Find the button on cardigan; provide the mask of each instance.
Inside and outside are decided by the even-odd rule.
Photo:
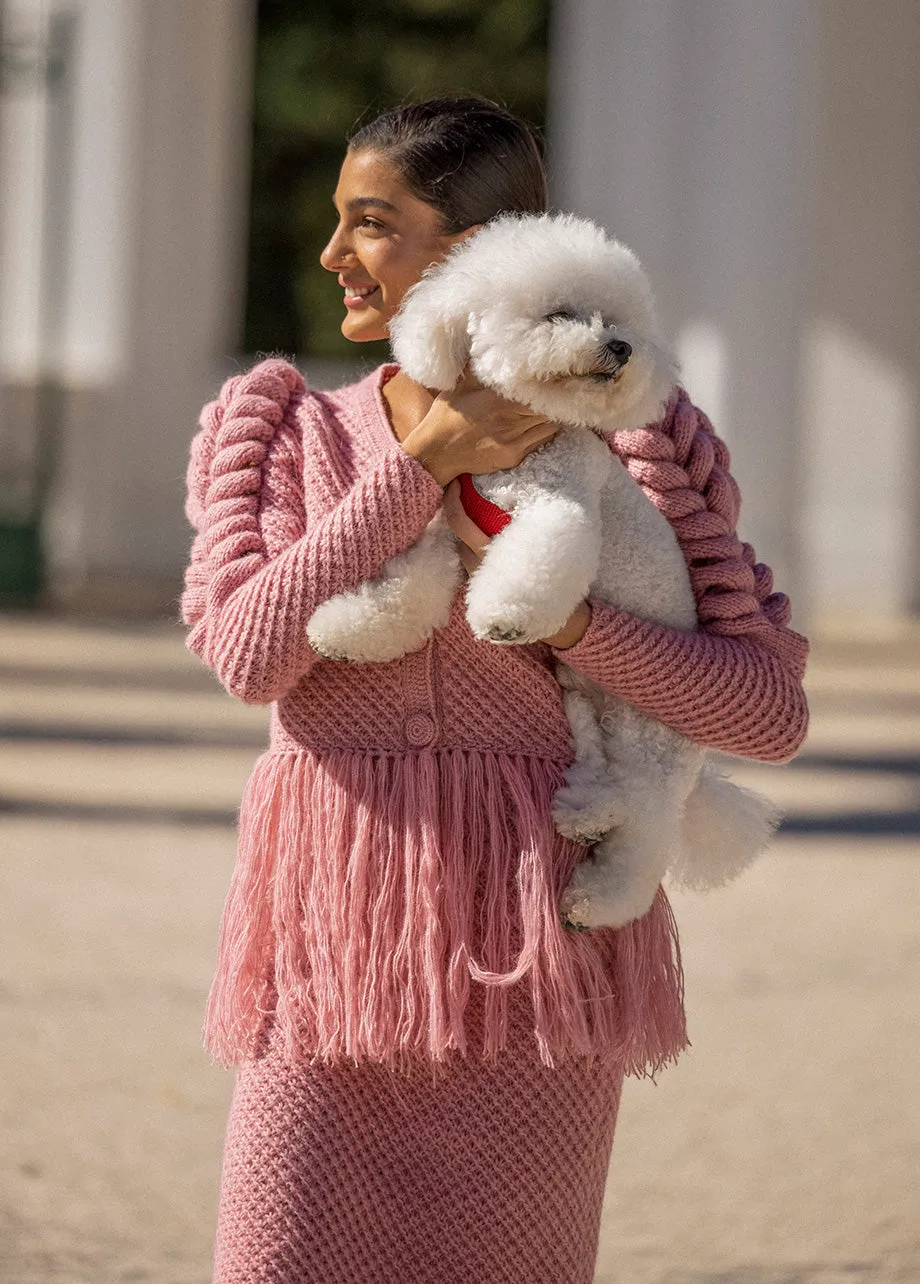
[[[739,500],[725,447],[683,390],[677,390],[660,424],[607,439],[679,535],[696,593],[700,628],[685,634],[593,600],[589,629],[574,647],[494,646],[471,635],[459,588],[448,623],[415,653],[386,663],[351,663],[320,658],[310,647],[305,626],[319,603],[380,573],[387,561],[417,540],[442,503],[443,489],[392,433],[381,389],[397,368],[388,364],[336,393],[307,391],[293,366],[275,358],[231,379],[203,412],[189,461],[187,513],[195,533],[182,607],[189,643],[232,695],[251,703],[271,703],[270,744],[255,766],[241,806],[238,857],[224,911],[203,1037],[214,1058],[231,1065],[251,1055],[268,1020],[290,1061],[445,1061],[455,1056],[494,1058],[506,1044],[509,988],[529,987],[534,1045],[545,1065],[578,1054],[614,1056],[630,1074],[652,1073],[686,1046],[681,967],[673,916],[662,888],[647,916],[623,928],[574,933],[560,923],[557,900],[583,850],[555,833],[549,808],[574,750],[553,670],[556,657],[702,744],[762,761],[786,762],[801,746],[809,718],[801,682],[809,644],[789,627],[789,602],[735,531]],[[474,986],[485,1015],[473,1047],[464,1019]]]

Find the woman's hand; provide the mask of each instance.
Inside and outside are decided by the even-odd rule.
[[[459,555],[468,574],[472,574],[479,565],[490,539],[473,521],[468,515],[462,504],[459,481],[452,481],[447,486],[443,503],[443,508],[447,522],[460,541]],[[574,645],[584,634],[592,618],[591,606],[585,598],[576,608],[563,627],[557,633],[541,640],[560,649]]]
[[[519,403],[508,400],[481,386],[468,369],[456,387],[437,396],[427,414],[402,442],[403,448],[414,457],[445,487],[461,473],[484,474],[515,467],[529,454],[554,436],[563,426],[534,413]]]
[[[486,548],[491,541],[491,537],[481,530],[469,516],[463,506],[459,481],[453,480],[446,488],[442,507],[447,521],[452,530],[461,542],[458,551],[461,560],[468,574],[472,574],[479,565]]]

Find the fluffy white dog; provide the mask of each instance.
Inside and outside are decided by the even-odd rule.
[[[407,374],[429,389],[453,388],[467,363],[482,384],[566,426],[513,469],[475,476],[475,489],[513,517],[490,542],[466,589],[467,619],[475,637],[500,644],[530,644],[557,632],[586,595],[685,631],[697,627],[694,593],[676,535],[599,433],[634,428],[658,420],[677,379],[675,360],[660,339],[648,281],[634,254],[591,222],[569,215],[501,216],[458,246],[409,291],[390,329],[394,355]],[[594,849],[576,868],[560,904],[564,922],[574,927],[619,926],[647,912],[666,870],[691,887],[717,886],[735,876],[764,848],[778,819],[766,800],[727,781],[704,749],[559,662],[556,671],[577,752],[553,804],[557,831]],[[313,649],[329,658],[386,661],[416,649],[446,623],[462,572],[454,535],[439,512],[416,545],[389,561],[381,576],[319,606],[307,629]]]

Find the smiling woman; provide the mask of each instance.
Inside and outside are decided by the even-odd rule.
[[[334,318],[342,306],[316,259],[330,232],[329,201],[341,163],[343,139],[374,114],[368,106],[452,94],[461,83],[510,105],[524,117],[541,126],[545,111],[550,0],[374,0],[335,0],[334,4],[304,4],[302,0],[258,0],[253,136],[244,352],[285,351],[310,359],[354,360]],[[387,358],[383,342],[361,356],[376,363]]]
[[[647,913],[617,929],[566,930],[559,899],[585,849],[554,830],[551,807],[574,746],[555,672],[557,658],[704,746],[775,762],[795,754],[808,724],[801,680],[808,643],[789,628],[789,603],[735,532],[739,501],[724,446],[681,389],[661,408],[662,419],[611,444],[671,523],[690,570],[701,628],[683,633],[600,601],[584,601],[560,634],[529,645],[496,645],[472,636],[457,583],[446,622],[420,648],[384,662],[345,662],[312,650],[307,626],[321,605],[378,577],[424,539],[441,507],[475,559],[486,535],[459,514],[454,479],[514,467],[558,431],[559,425],[466,379],[438,396],[390,362],[335,392],[308,391],[295,367],[275,358],[231,379],[204,411],[188,469],[187,513],[196,532],[182,605],[191,646],[240,700],[274,704],[269,749],[256,763],[241,807],[238,857],[224,910],[203,1035],[213,1057],[238,1069],[224,1152],[213,1280],[218,1284],[257,1280],[335,1284],[591,1284],[605,1181],[624,1074],[654,1074],[687,1046],[676,925],[663,888]],[[341,333],[360,343],[384,338],[407,290],[458,241],[504,211],[535,213],[545,208],[545,174],[527,124],[486,100],[446,99],[393,109],[352,138],[333,194],[338,221],[321,258],[344,292]]]
[[[470,228],[452,236],[443,231],[443,219],[437,211],[408,191],[392,162],[375,150],[350,148],[344,160],[333,202],[340,220],[320,259],[324,268],[337,273],[347,311],[341,326],[344,337],[356,342],[386,339],[388,324],[409,287],[416,282],[424,269],[444,256],[453,244],[474,230]]]

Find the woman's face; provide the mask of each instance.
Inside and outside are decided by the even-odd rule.
[[[418,281],[424,269],[443,258],[453,244],[471,234],[479,225],[449,237],[441,232],[441,214],[406,190],[395,167],[381,154],[370,150],[346,153],[333,199],[340,221],[319,259],[323,267],[339,274],[338,280],[344,291],[345,314],[340,328],[345,338],[359,343],[387,338],[389,322],[397,310],[407,290]]]

